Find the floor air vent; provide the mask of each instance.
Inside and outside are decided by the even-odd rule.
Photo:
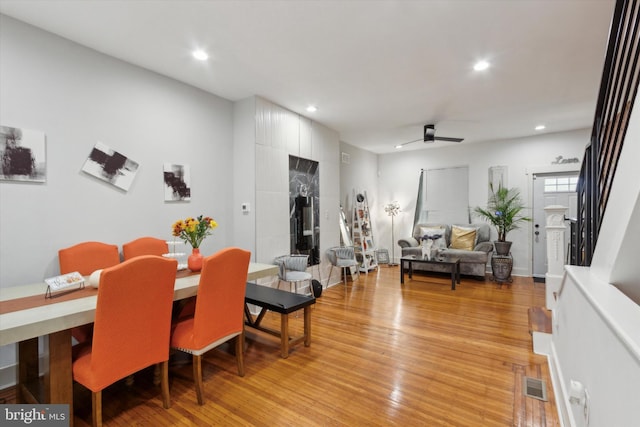
[[[532,378],[524,376],[524,392],[525,396],[537,399],[544,401],[547,401],[547,396],[545,383],[540,379]]]

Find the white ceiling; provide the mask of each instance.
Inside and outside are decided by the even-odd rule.
[[[537,124],[544,123],[549,133],[592,126],[614,0],[513,0],[339,1],[335,0],[301,1],[82,0],[0,0],[0,12],[120,59],[173,78],[234,101],[257,94],[338,131],[342,141],[377,153],[394,152],[394,145],[421,138],[423,124],[435,123],[437,136],[465,137],[463,144],[532,135]],[[189,54],[195,47],[207,50],[211,58],[205,63],[194,60]],[[489,59],[492,68],[482,73],[472,71],[475,60]],[[424,149],[428,145],[417,141],[404,149]],[[316,104],[319,109],[315,114],[304,111],[308,104]],[[430,147],[454,143],[438,142]]]

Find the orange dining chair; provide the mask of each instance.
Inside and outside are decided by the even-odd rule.
[[[141,237],[130,242],[123,244],[123,256],[125,261],[136,256],[145,255],[161,255],[168,253],[168,246],[166,241],[152,237]],[[195,297],[191,297],[174,302],[174,312],[183,316],[193,316],[195,308]]]
[[[164,240],[153,237],[142,237],[121,245],[122,247],[123,257],[125,261],[139,256],[150,255],[162,256],[168,253],[168,246],[166,241]],[[157,365],[154,374],[153,384],[157,386],[160,382],[160,372]],[[180,307],[185,304],[183,303],[174,302],[174,307]],[[130,386],[133,382],[133,377],[126,379]]]
[[[118,246],[104,243],[91,241],[80,243],[70,247],[58,250],[60,274],[65,274],[77,271],[83,276],[90,276],[94,271],[116,265],[120,263],[120,259]],[[88,324],[72,328],[72,335],[79,343],[89,341],[92,333],[92,325]]]
[[[197,401],[201,406],[204,402],[204,393],[201,358],[204,353],[233,338],[236,340],[235,352],[239,376],[244,376],[243,352],[244,348],[244,304],[250,252],[237,248],[226,248],[204,259],[196,299],[194,317],[185,318],[181,317],[175,324],[171,339],[171,347],[193,355],[193,374],[196,387]]]
[[[143,255],[154,255],[161,256],[169,252],[167,242],[164,240],[152,237],[141,237],[130,242],[123,244],[122,248],[123,250],[123,256],[124,260]]]
[[[147,367],[156,364],[161,364],[161,386],[164,408],[169,408],[170,404],[168,372],[169,347],[171,328],[171,315],[177,266],[177,260],[153,256],[140,256],[103,270],[100,277],[92,342],[80,345],[73,363],[73,379],[92,392],[92,426],[102,426],[102,390],[113,383]]]

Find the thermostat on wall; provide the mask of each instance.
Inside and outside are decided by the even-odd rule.
[[[246,202],[243,202],[241,205],[241,209],[244,214],[248,214],[250,211],[250,203]]]

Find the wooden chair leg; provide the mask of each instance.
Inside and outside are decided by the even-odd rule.
[[[239,376],[243,377],[245,376],[244,365],[243,350],[244,352],[244,330],[235,338],[236,342],[236,349],[235,349],[237,361],[238,371]]]
[[[171,404],[170,401],[169,385],[168,374],[168,360],[156,365],[156,369],[158,369],[161,373],[161,386],[163,402],[164,409],[169,409]]]
[[[161,379],[162,381],[161,374],[162,376],[161,369],[161,364],[155,364],[154,366],[153,381],[153,385],[156,386],[161,384]]]
[[[92,427],[102,427],[102,405],[101,390],[96,392],[92,392]]]
[[[202,366],[201,362],[202,356],[200,355],[193,355],[193,370],[194,380],[196,388],[197,400],[199,405],[204,405],[204,390],[202,372]]]

